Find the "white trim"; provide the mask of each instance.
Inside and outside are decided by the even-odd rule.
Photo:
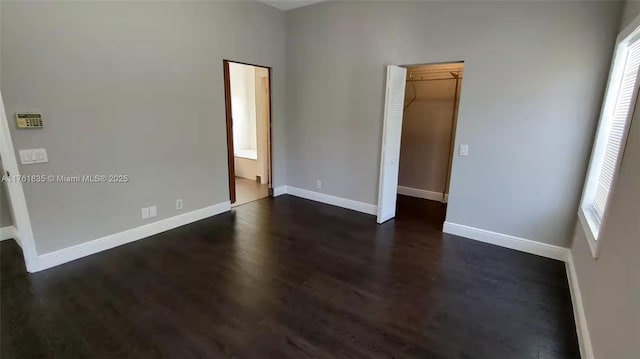
[[[16,235],[16,231],[15,226],[11,225],[12,226],[0,227],[0,241],[2,241],[10,239],[15,239]]]
[[[9,204],[13,215],[16,238],[17,242],[21,245],[26,269],[30,272],[34,272],[38,270],[36,247],[29,213],[21,181],[6,181]],[[8,119],[5,110],[1,91],[0,94],[0,155],[4,169],[14,176],[20,175],[10,131]]]
[[[601,242],[597,240],[606,225],[613,192],[616,186],[621,163],[624,156],[625,148],[631,123],[633,119],[638,93],[638,83],[640,79],[640,72],[638,73],[634,90],[631,97],[630,106],[622,136],[618,157],[615,164],[609,193],[602,217],[599,221],[594,219],[590,212],[590,208],[593,202],[600,170],[596,165],[604,155],[605,147],[600,144],[606,139],[603,130],[609,114],[613,112],[616,99],[609,93],[620,87],[624,70],[624,61],[616,61],[627,57],[628,49],[627,44],[640,38],[640,15],[639,15],[618,34],[605,90],[603,102],[598,120],[598,124],[594,139],[590,158],[580,202],[578,213],[578,218],[585,233],[585,237],[589,245],[593,258],[597,259]]]
[[[443,193],[420,189],[402,186],[397,186],[397,194],[408,196],[425,199],[434,201],[438,201],[443,203],[447,203],[448,199],[448,195],[446,193],[443,200]]]
[[[287,194],[288,188],[288,186],[278,186],[280,187],[275,187],[273,190],[273,196],[276,197],[286,194]]]
[[[286,193],[295,196],[327,204],[349,209],[360,212],[372,215],[377,215],[377,206],[370,204],[326,194],[289,186],[286,186]]]
[[[22,248],[23,246],[20,234],[17,228],[16,229],[14,225],[14,236],[13,238],[20,247]],[[24,252],[24,249],[23,250]]]
[[[406,68],[395,65],[387,65],[387,74],[385,84],[385,92],[382,133],[380,151],[379,183],[378,184],[378,197],[376,205],[376,223],[381,224],[390,219],[394,218],[396,213],[397,188],[398,184],[400,153],[401,135],[403,116],[403,99],[405,94],[406,78]],[[393,86],[400,84],[397,90],[401,89],[402,97],[398,96],[397,91],[393,91]],[[395,186],[396,193],[392,192]],[[398,123],[393,127],[394,121]]]
[[[445,221],[443,232],[450,234],[456,235],[475,240],[500,246],[524,252],[558,260],[565,261],[569,252],[568,248],[552,245],[523,238],[468,226]]]
[[[38,256],[38,266],[37,270],[42,270],[84,257],[128,243],[135,241],[181,226],[222,213],[226,212],[230,210],[230,202],[226,201],[221,203],[151,223],[121,232],[109,235],[87,242]]]
[[[572,253],[568,252],[566,263],[565,263],[571,296],[576,328],[580,350],[581,358],[586,359],[593,359],[594,357],[592,345],[586,319],[586,315],[583,303]]]
[[[1,235],[3,236],[7,235],[8,237],[9,238],[4,238],[1,240],[8,239],[14,239],[17,244],[22,248],[23,247],[20,234],[18,230],[15,226],[9,226],[9,229],[8,227],[0,228],[0,232],[1,231],[6,233]]]
[[[596,224],[596,221],[591,214],[581,207],[578,212],[578,220],[584,233],[591,251],[593,258],[597,260],[599,253],[599,244],[597,240],[596,236],[599,230],[596,228],[600,226]]]

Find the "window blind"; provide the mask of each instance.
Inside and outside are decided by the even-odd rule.
[[[615,169],[623,139],[624,131],[629,112],[633,110],[634,104],[631,103],[635,87],[639,85],[636,82],[640,65],[640,39],[635,41],[628,46],[628,50],[623,69],[623,73],[613,110],[605,121],[606,127],[602,130],[606,131],[605,139],[603,144],[604,150],[599,169],[600,167],[592,208],[595,213],[597,220],[601,221],[604,213],[611,187]]]

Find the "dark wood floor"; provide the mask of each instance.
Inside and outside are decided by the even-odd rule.
[[[445,209],[441,204],[401,197],[398,218],[378,227],[374,217],[289,196],[265,199],[237,207],[233,211],[35,274],[25,274],[18,246],[12,241],[1,242],[1,358],[73,358],[80,357],[187,358],[196,357],[279,358],[329,357],[361,358],[579,358],[574,322],[564,263],[444,234],[439,229]]]

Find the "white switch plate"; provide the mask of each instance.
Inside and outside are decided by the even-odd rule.
[[[141,211],[141,215],[142,219],[148,219],[150,213],[149,208],[142,208]]]
[[[24,165],[29,164],[44,163],[48,162],[48,158],[47,154],[46,149],[42,148],[36,148],[38,149],[33,149],[19,150],[19,154],[21,162]]]
[[[176,209],[178,209],[178,210],[183,208],[183,200],[181,199],[177,199],[176,202]]]
[[[150,218],[158,216],[157,215],[157,207],[155,206],[151,206],[153,207],[149,207],[149,216]]]
[[[459,156],[468,156],[468,145],[460,145],[459,154]]]
[[[33,162],[31,158],[31,154],[29,150],[20,150],[19,153],[21,161],[21,164],[25,165],[26,164],[32,164]]]
[[[322,187],[322,182],[321,180],[317,180],[316,183],[316,187],[317,189],[321,189]]]

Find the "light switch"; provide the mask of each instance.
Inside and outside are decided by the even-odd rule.
[[[151,206],[153,207],[149,207],[149,215],[150,219],[152,217],[156,217],[157,215],[157,207],[155,206]]]
[[[141,215],[142,219],[148,219],[150,214],[149,208],[148,207],[146,208],[142,208],[141,211]]]
[[[37,158],[37,162],[40,163],[48,162],[48,158],[47,154],[46,149],[42,148],[38,149],[36,149]]]
[[[32,161],[31,157],[31,153],[30,150],[20,150],[19,153],[21,161],[21,164],[31,164],[35,161]]]
[[[460,145],[459,154],[459,156],[468,156],[468,145]]]
[[[48,157],[45,148],[40,148],[38,149],[34,149],[20,150],[19,153],[21,161],[23,165],[29,164],[42,163],[48,162]]]

